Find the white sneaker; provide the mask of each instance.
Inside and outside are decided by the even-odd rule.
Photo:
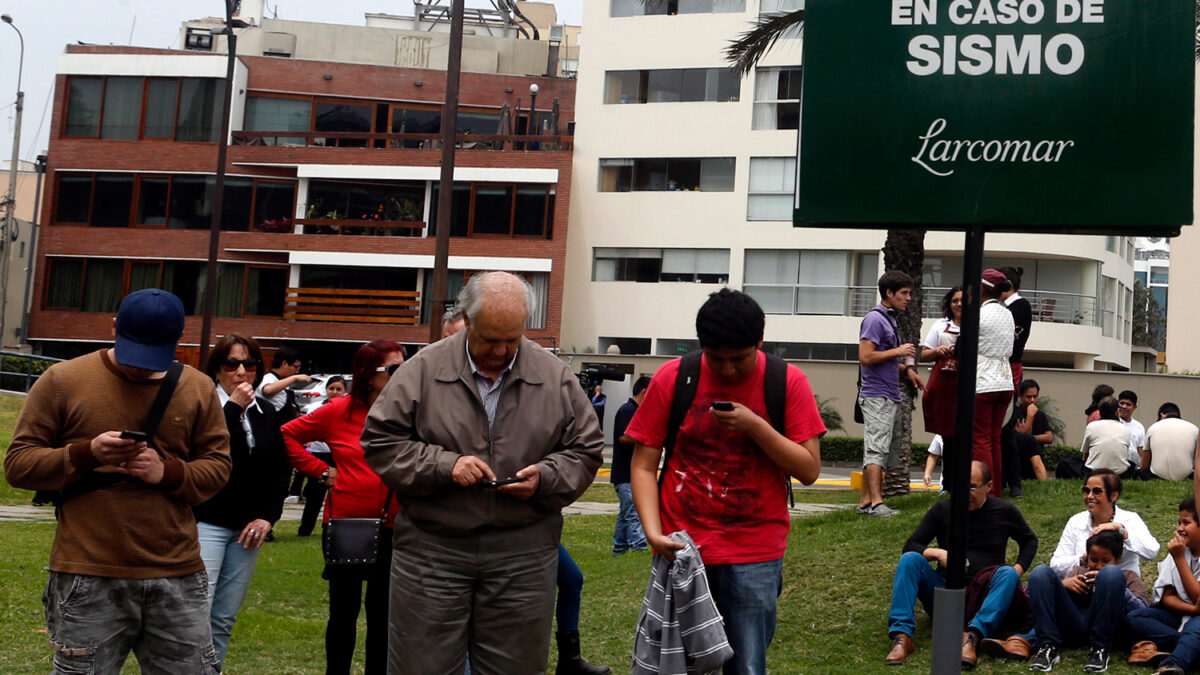
[[[300,499],[298,496],[292,495],[288,495],[284,500],[283,504],[298,504]]]

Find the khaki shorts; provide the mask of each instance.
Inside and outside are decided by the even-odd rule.
[[[859,398],[859,403],[863,413],[864,423],[864,467],[874,464],[889,469],[897,466],[900,457],[901,429],[900,403],[881,397]]]

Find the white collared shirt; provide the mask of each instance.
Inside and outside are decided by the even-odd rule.
[[[1021,297],[1018,292],[1014,292],[1007,298],[1002,302],[1006,307],[1011,306],[1016,300],[1021,299]]]
[[[1166,587],[1171,586],[1182,601],[1186,603],[1192,603],[1193,599],[1188,595],[1180,577],[1180,573],[1173,557],[1169,554],[1157,564],[1158,576],[1153,586],[1151,606],[1161,605]],[[1193,575],[1200,580],[1200,558],[1196,558],[1189,549],[1185,548],[1184,557]],[[1188,615],[1183,615],[1177,629],[1181,630],[1192,617]]]
[[[1119,562],[1120,569],[1133,572],[1140,577],[1140,559],[1151,560],[1157,557],[1160,549],[1159,543],[1151,534],[1139,515],[1114,505],[1114,515],[1112,521],[1124,526],[1127,532],[1127,537],[1124,543],[1124,552]],[[1050,566],[1060,579],[1065,577],[1071,570],[1081,564],[1081,558],[1086,552],[1086,542],[1094,528],[1091,513],[1085,510],[1071,517],[1064,528],[1056,549],[1050,561]]]
[[[255,441],[250,421],[248,417],[247,413],[250,408],[254,408],[261,413],[261,409],[258,409],[257,398],[251,400],[249,406],[243,410],[240,416],[241,425],[244,432],[249,450],[252,452],[255,447]],[[225,404],[230,400],[230,396],[219,383],[216,387],[221,407],[224,408]]]

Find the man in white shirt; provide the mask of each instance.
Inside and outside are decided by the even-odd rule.
[[[1102,399],[1097,406],[1101,418],[1087,425],[1081,452],[1085,467],[1092,472],[1102,469],[1108,469],[1124,478],[1132,468],[1128,460],[1128,448],[1130,440],[1130,431],[1117,417],[1118,402],[1113,397],[1109,396]]]
[[[280,414],[276,416],[281,425],[295,418],[299,413],[295,400],[295,396],[291,389],[293,384],[306,384],[312,380],[308,375],[301,374],[302,356],[298,350],[285,346],[278,349],[273,356],[271,370],[263,378],[257,390],[257,395],[267,400]]]
[[[1183,480],[1193,473],[1197,442],[1200,437],[1200,430],[1196,425],[1181,419],[1181,413],[1178,406],[1170,401],[1160,405],[1158,419],[1147,431],[1144,456],[1142,463],[1155,477],[1167,480]]]
[[[1129,454],[1128,459],[1133,466],[1140,466],[1142,462],[1142,455],[1144,451],[1146,433],[1143,425],[1133,417],[1137,408],[1138,398],[1136,392],[1129,390],[1122,390],[1118,396],[1118,419],[1130,430]]]

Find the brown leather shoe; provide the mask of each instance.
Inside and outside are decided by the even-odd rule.
[[[1005,660],[1029,660],[1032,649],[1031,645],[1025,638],[1014,635],[1005,640],[1001,640],[989,638],[982,641],[979,646],[979,651],[993,658]]]
[[[976,650],[977,644],[977,638],[975,634],[970,631],[963,632],[963,639],[961,656],[962,666],[963,670],[971,670],[976,666],[978,659]]]
[[[894,636],[892,647],[885,659],[886,665],[898,665],[903,664],[912,653],[916,651],[916,646],[911,636],[903,633],[898,633]]]
[[[1170,654],[1158,650],[1157,645],[1151,641],[1139,641],[1131,648],[1131,654],[1128,660],[1128,664],[1156,668]]]

